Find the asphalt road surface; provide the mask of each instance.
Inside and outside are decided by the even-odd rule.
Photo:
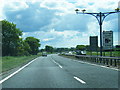
[[[118,88],[118,71],[116,70],[103,67],[86,63],[80,62],[79,61],[66,58],[53,54],[55,55],[49,55],[46,57],[39,57],[30,64],[16,74],[7,79],[2,82],[2,88]]]

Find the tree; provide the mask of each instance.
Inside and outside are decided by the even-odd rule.
[[[90,45],[86,45],[86,50],[89,51],[90,51]]]
[[[120,48],[120,45],[117,45],[114,47],[119,48]]]
[[[36,38],[32,37],[27,37],[25,40],[26,44],[27,42],[28,44],[29,45],[31,50],[29,51],[28,52],[33,55],[36,55],[39,51],[40,43],[39,45],[40,40]]]
[[[22,31],[20,31],[17,27],[16,29],[16,24],[8,22],[9,21],[3,20],[2,23],[2,55],[5,56],[10,56],[8,55],[13,56],[15,56],[17,52],[17,50],[16,50],[18,47],[19,41],[20,43],[20,38],[18,38],[22,35]]]
[[[21,29],[16,28],[16,24],[9,22],[5,20],[3,20],[2,23],[2,55],[5,56],[19,56],[24,55],[37,54],[39,51],[38,47],[40,46],[39,41],[40,43],[39,39],[33,38],[35,37],[29,37],[25,39],[27,40],[23,40],[22,38],[19,37],[22,36],[22,31],[19,30]]]
[[[22,41],[22,37],[20,40],[21,40],[17,48],[17,55],[20,56],[26,55],[27,56],[31,54],[29,53],[31,50],[29,44],[27,43],[23,40]]]
[[[44,52],[45,50],[46,49],[41,49],[40,52]]]
[[[64,48],[56,48],[55,51],[57,52],[61,52],[59,53],[63,52],[66,52],[74,49]]]
[[[30,53],[32,51],[29,45],[29,44],[24,41],[23,42],[24,54],[25,55],[30,55],[29,51]]]
[[[77,45],[76,48],[78,50],[85,50],[86,48],[86,46],[84,45]]]
[[[73,51],[75,51],[76,48],[72,47],[68,50]]]
[[[52,53],[54,49],[52,46],[50,46],[46,45],[45,48],[45,49],[47,52],[51,52]]]
[[[118,51],[120,51],[120,45],[116,45],[115,47],[117,48],[114,48]]]

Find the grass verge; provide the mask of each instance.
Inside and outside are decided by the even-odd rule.
[[[2,71],[0,73],[2,73],[10,70],[15,68],[20,67],[24,65],[30,61],[38,57],[39,56],[41,56],[41,54],[38,54],[38,55],[24,56],[18,56],[16,57],[12,56],[8,56],[2,57],[2,61],[0,65],[2,65]]]
[[[120,51],[112,51],[112,53],[110,52],[103,52],[102,55],[105,56],[106,56],[119,57],[120,57]],[[88,52],[88,50],[86,54],[89,55],[97,55],[97,52]],[[98,55],[100,55],[100,52],[98,52]]]

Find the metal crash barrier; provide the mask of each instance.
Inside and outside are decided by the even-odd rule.
[[[69,54],[65,54],[63,55],[70,56],[74,56],[74,57],[79,59],[80,60],[84,61],[97,63],[102,64],[109,66],[114,66],[119,68],[120,64],[120,57],[109,57],[101,56],[103,57],[99,56],[95,56],[85,55],[81,55]]]

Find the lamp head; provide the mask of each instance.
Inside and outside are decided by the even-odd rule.
[[[76,12],[80,11],[78,10],[80,9],[75,9]]]
[[[82,10],[83,14],[86,10],[84,9]]]
[[[75,9],[76,13],[78,13],[79,9]]]

